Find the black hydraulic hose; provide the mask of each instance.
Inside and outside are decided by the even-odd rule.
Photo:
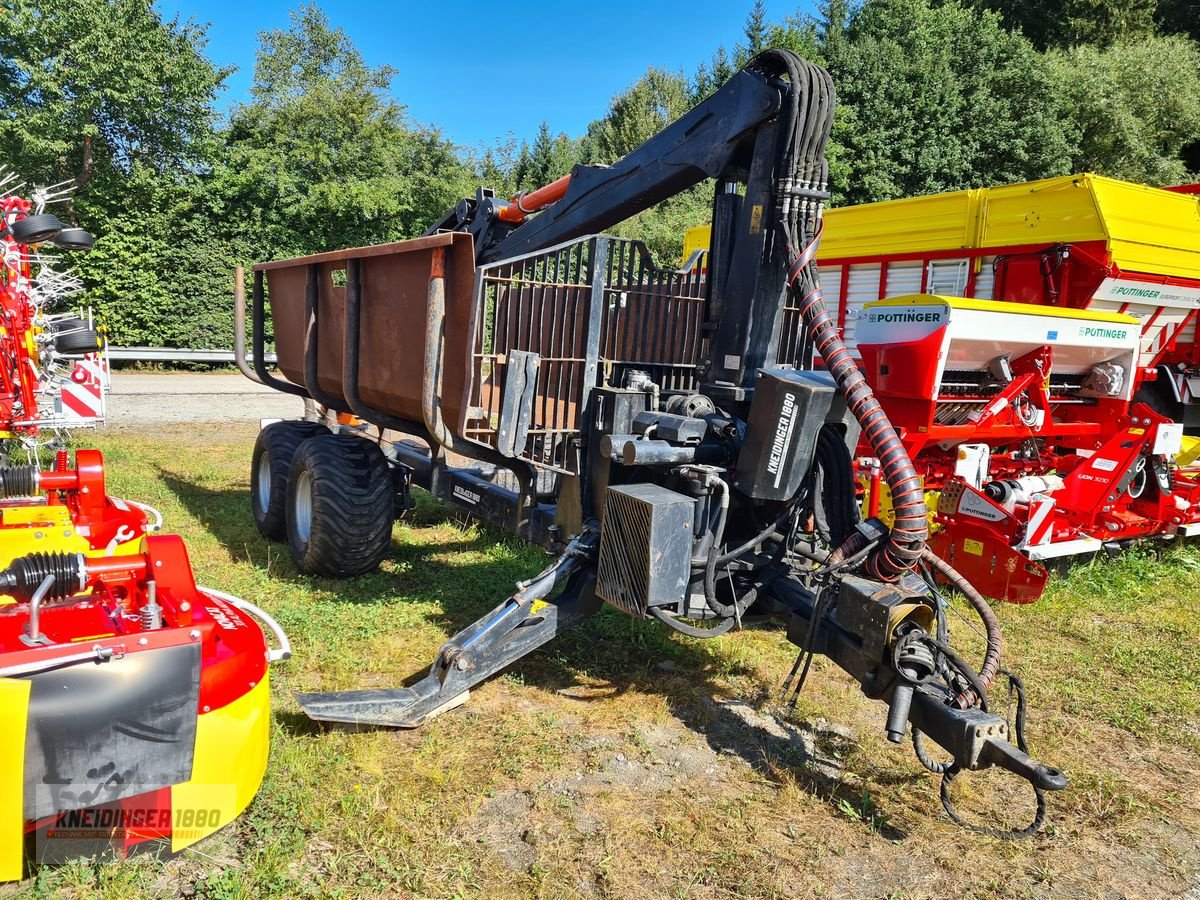
[[[943,807],[950,819],[961,826],[988,836],[1005,840],[1026,838],[1040,831],[1046,816],[1046,802],[1044,790],[1034,784],[1035,806],[1034,818],[1030,824],[1022,828],[1005,829],[968,822],[958,813],[950,793],[950,786],[953,780],[962,770],[952,761],[945,763],[934,763],[923,758],[917,737],[918,733],[914,729],[914,746],[918,747],[918,757],[925,767],[936,774],[942,774],[940,797]],[[1017,747],[1024,753],[1029,753],[1025,735],[1025,721],[1027,700],[1022,680],[1013,673],[1005,671],[1010,683],[1010,689],[1017,697],[1014,731]]]
[[[882,473],[892,492],[895,520],[887,539],[865,562],[868,573],[883,581],[895,581],[916,566],[922,555],[928,535],[927,509],[922,483],[899,437],[838,333],[836,324],[826,308],[819,284],[811,268],[819,240],[819,234],[798,252],[794,248],[790,232],[783,226],[790,261],[788,279],[790,287],[799,296],[798,305],[805,326],[812,335],[817,349],[844,396],[851,412],[863,428],[863,433],[880,463]]]
[[[994,612],[986,600],[960,573],[926,547],[920,559],[963,595],[976,611],[985,628],[986,648],[983,663],[979,671],[979,680],[985,690],[991,686],[1000,670],[1002,647],[1002,636],[1000,626]],[[974,705],[969,691],[958,697],[959,704],[964,707]]]
[[[782,514],[764,529],[737,547],[720,555],[716,561],[719,566],[738,558],[751,549],[769,539],[787,520],[793,513],[795,505],[789,504]]]
[[[736,602],[732,605],[721,603],[716,597],[716,573],[728,512],[729,501],[728,490],[723,481],[718,482],[722,492],[722,498],[712,543],[706,561],[704,573],[704,594],[706,603],[715,614],[723,618],[739,619],[743,610]]]
[[[853,484],[853,469],[849,451],[844,441],[834,429],[826,427],[821,430],[818,436],[814,490],[816,501],[813,506],[814,519],[819,533],[834,547],[842,546],[861,519],[854,492],[846,489],[847,485]]]
[[[737,621],[733,616],[728,617],[712,628],[702,628],[690,625],[684,621],[671,615],[658,607],[651,607],[647,610],[654,618],[673,630],[690,637],[702,639],[714,638],[728,633]]]

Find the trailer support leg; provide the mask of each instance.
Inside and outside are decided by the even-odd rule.
[[[520,590],[488,614],[458,633],[441,648],[428,675],[410,687],[346,692],[297,694],[297,699],[307,715],[318,721],[360,726],[416,728],[441,711],[456,706],[467,691],[597,611],[602,603],[594,593],[595,575],[590,563],[595,534],[586,531],[548,568],[533,579],[518,586]],[[545,599],[559,583],[566,582],[562,593],[551,599]]]

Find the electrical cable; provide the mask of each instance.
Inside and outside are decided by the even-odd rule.
[[[922,555],[922,560],[947,581],[965,597],[975,610],[984,625],[986,641],[986,647],[983,663],[979,670],[978,679],[984,689],[989,688],[1000,670],[1002,646],[1002,638],[1000,626],[994,612],[986,600],[960,573],[926,547]],[[959,704],[963,709],[972,705],[971,698],[963,694],[958,699]]]

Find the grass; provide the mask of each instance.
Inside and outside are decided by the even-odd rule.
[[[1007,643],[1007,662],[1030,686],[1032,750],[1072,778],[1068,792],[1051,797],[1048,832],[1029,842],[1007,843],[958,830],[940,812],[937,780],[882,737],[884,713],[833,666],[818,662],[791,724],[762,726],[757,708],[795,658],[780,629],[760,625],[711,643],[682,639],[608,609],[473,693],[469,704],[412,732],[324,733],[301,715],[291,691],[392,685],[427,667],[440,644],[545,563],[543,554],[490,529],[463,524],[427,497],[395,531],[393,549],[379,572],[343,583],[299,576],[284,549],[258,538],[247,510],[248,458],[254,432],[244,429],[107,432],[94,443],[106,452],[111,491],[155,504],[187,542],[199,581],[244,596],[271,611],[291,634],[296,656],[273,673],[275,719],[267,780],[246,816],[175,860],[40,868],[27,883],[0,888],[7,895],[236,898],[327,896],[480,897],[904,897],[1177,896],[1198,888],[1200,741],[1200,553],[1184,548],[1156,558],[1134,554],[1076,571],[1033,606],[999,608]],[[1033,802],[1003,777],[981,773],[956,780],[956,799],[966,813],[1028,816]],[[954,638],[975,656],[982,645],[963,624]]]

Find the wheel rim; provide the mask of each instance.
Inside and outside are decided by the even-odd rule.
[[[307,542],[311,532],[312,510],[312,497],[311,482],[308,472],[301,472],[296,483],[294,507],[294,518],[297,535],[301,541]]]
[[[264,452],[259,459],[257,471],[257,498],[260,511],[265,513],[269,507],[271,496],[271,485],[272,475],[269,454]]]

